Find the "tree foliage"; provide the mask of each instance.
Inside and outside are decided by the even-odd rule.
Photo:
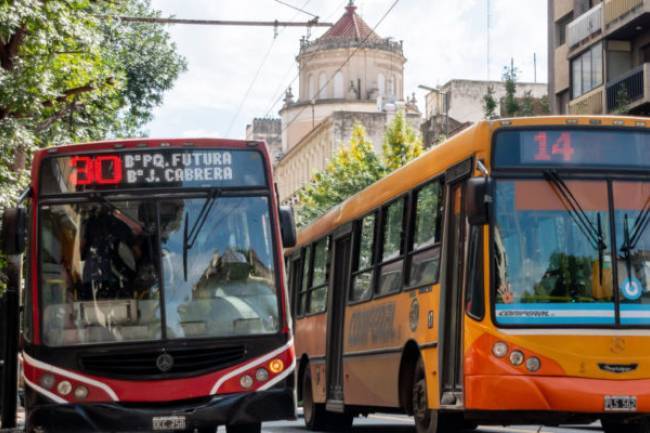
[[[420,155],[423,150],[423,146],[421,136],[408,124],[404,111],[400,110],[387,128],[384,137],[384,142],[382,148],[384,165],[387,172],[391,172],[399,168],[412,159]]]
[[[298,192],[297,222],[300,226],[305,225],[348,197],[370,185],[383,176],[385,169],[374,151],[372,143],[368,139],[366,130],[362,124],[358,123],[354,126],[349,146],[341,146],[333,157],[327,164],[324,170],[315,174],[310,183]]]
[[[521,108],[516,96],[516,85],[518,77],[518,70],[513,64],[509,67],[504,67],[504,71],[502,76],[505,86],[505,90],[506,94],[503,102],[505,115],[508,117],[512,117],[517,116]]]
[[[61,143],[71,143],[120,136],[139,135],[141,127],[150,120],[152,109],[162,101],[163,92],[171,87],[176,78],[185,68],[185,60],[175,52],[175,47],[165,29],[153,24],[125,23],[111,16],[125,15],[156,16],[148,0],[128,0],[117,2],[109,0],[13,0],[0,4],[0,142],[0,208],[10,204],[18,189],[28,181],[26,170],[33,149]]]
[[[494,87],[492,85],[488,85],[487,92],[483,97],[483,110],[486,118],[489,119],[494,118],[496,115],[497,102],[494,95],[495,93]]]
[[[362,124],[356,123],[348,146],[341,146],[334,156],[328,163],[323,171],[316,173],[310,182],[298,192],[297,221],[300,226],[304,226],[333,207],[421,154],[423,150],[421,138],[407,122],[403,112],[399,112],[388,126],[385,133],[383,147],[383,159],[377,156]]]

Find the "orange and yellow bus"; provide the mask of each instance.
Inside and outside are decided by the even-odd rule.
[[[300,232],[298,245],[287,252],[298,364],[299,399],[303,401],[306,426],[310,428],[336,430],[348,426],[355,416],[376,412],[403,412],[414,415],[418,433],[449,432],[482,424],[554,424],[602,421],[606,433],[649,432],[650,407],[650,229],[650,119],[615,117],[543,117],[480,122],[355,195]]]

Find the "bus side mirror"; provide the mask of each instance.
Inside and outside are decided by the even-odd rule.
[[[24,207],[17,207],[15,208],[9,208],[5,209],[2,219],[2,226],[0,232],[0,251],[8,255],[18,255],[23,253],[25,249],[25,244],[27,225],[27,214]]]
[[[468,179],[467,183],[465,204],[468,221],[470,225],[483,225],[489,223],[489,217],[490,205],[492,201],[491,193],[492,185],[492,179],[489,177],[476,177]]]
[[[283,246],[286,248],[290,248],[295,246],[297,242],[297,237],[295,221],[292,207],[286,206],[281,206],[279,212],[280,222]]]

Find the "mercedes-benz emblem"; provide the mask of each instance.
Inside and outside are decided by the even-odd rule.
[[[156,365],[158,369],[162,372],[167,372],[171,370],[174,364],[174,359],[171,355],[167,353],[162,353],[164,354],[159,355],[157,359],[156,360]]]

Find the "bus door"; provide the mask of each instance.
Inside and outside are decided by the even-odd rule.
[[[351,265],[352,231],[351,226],[336,234],[333,239],[332,246],[333,258],[332,275],[329,293],[328,315],[327,350],[327,395],[326,410],[334,412],[344,412],[343,375],[343,344],[345,307],[350,279]]]
[[[466,160],[450,169],[446,174],[446,208],[443,268],[440,308],[440,364],[441,390],[440,403],[441,407],[454,408],[459,408],[463,407],[462,341],[463,307],[462,297],[464,292],[462,285],[464,280],[463,276],[466,252],[466,232],[467,224],[464,205],[465,182],[471,172],[472,160]]]

